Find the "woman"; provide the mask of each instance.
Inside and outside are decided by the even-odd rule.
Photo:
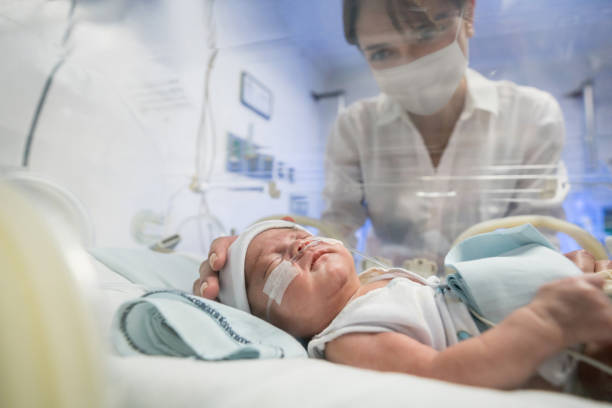
[[[453,241],[463,230],[482,220],[513,215],[539,213],[563,217],[561,207],[535,208],[530,202],[541,198],[559,163],[565,133],[561,111],[553,97],[539,90],[518,86],[507,81],[492,82],[468,68],[469,40],[474,34],[473,20],[475,0],[344,0],[344,30],[347,41],[359,47],[382,91],[377,97],[356,102],[340,115],[329,138],[326,155],[326,185],[323,192],[328,204],[322,218],[336,225],[349,243],[354,239],[354,233],[369,217],[375,234],[368,241],[368,253],[390,259],[399,267],[408,259],[416,257],[432,259],[439,263]],[[214,241],[211,249],[211,258],[202,265],[201,275],[204,282],[211,274],[210,264],[218,269],[223,266],[227,248],[234,238],[227,237]],[[207,295],[216,294],[218,289],[215,276]]]
[[[467,228],[483,220],[513,215],[539,213],[563,217],[561,207],[536,209],[528,201],[542,197],[542,190],[548,187],[545,178],[553,173],[559,163],[564,137],[564,125],[560,108],[552,96],[532,88],[520,87],[507,81],[493,82],[468,68],[469,40],[473,35],[474,0],[344,0],[344,24],[346,41],[357,46],[365,57],[382,92],[379,96],[356,102],[338,117],[327,144],[325,197],[328,203],[322,219],[336,224],[345,236],[350,237],[369,217],[376,237],[370,240],[367,252],[390,258],[396,266],[411,257],[424,257],[440,261],[456,237]]]

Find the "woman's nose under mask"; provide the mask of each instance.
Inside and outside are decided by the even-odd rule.
[[[303,248],[301,248],[295,256],[289,260],[284,260],[272,271],[267,279],[262,292],[268,296],[268,300],[266,308],[266,320],[270,321],[270,310],[273,300],[280,306],[285,292],[289,285],[299,273],[299,269],[295,266],[295,262],[300,259],[306,249],[319,245],[321,243],[326,243],[334,245],[342,245],[342,242],[334,239],[322,237],[312,237],[309,241]]]
[[[409,112],[420,115],[430,115],[439,111],[448,103],[458,87],[465,73],[468,63],[467,59],[460,47],[458,40],[462,25],[463,15],[462,11],[460,22],[454,40],[450,45],[410,63],[391,68],[379,70],[374,69],[373,74],[382,92],[400,104],[403,109]]]

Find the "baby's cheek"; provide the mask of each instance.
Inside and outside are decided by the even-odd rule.
[[[326,265],[326,271],[322,285],[326,290],[328,292],[334,293],[335,292],[346,284],[348,280],[348,271],[344,268],[340,267],[336,265]]]
[[[255,290],[247,290],[247,296],[250,308],[252,313],[258,317],[263,318],[265,317],[266,297],[260,289],[259,293]]]

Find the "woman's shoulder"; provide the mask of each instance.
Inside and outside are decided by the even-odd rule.
[[[385,98],[382,94],[375,96],[357,100],[341,111],[338,115],[338,121],[364,122],[371,122],[376,119],[382,106],[385,104]]]
[[[547,91],[531,86],[522,85],[506,80],[501,81],[492,81],[495,85],[499,98],[500,107],[499,112],[502,114],[506,113],[514,115],[522,113],[526,115],[553,115],[554,117],[561,116],[561,109],[555,97]]]

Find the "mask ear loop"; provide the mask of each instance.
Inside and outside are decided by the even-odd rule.
[[[459,18],[459,22],[455,37],[454,42],[458,41],[458,38],[462,28],[464,19],[465,11],[465,6],[463,6]]]

